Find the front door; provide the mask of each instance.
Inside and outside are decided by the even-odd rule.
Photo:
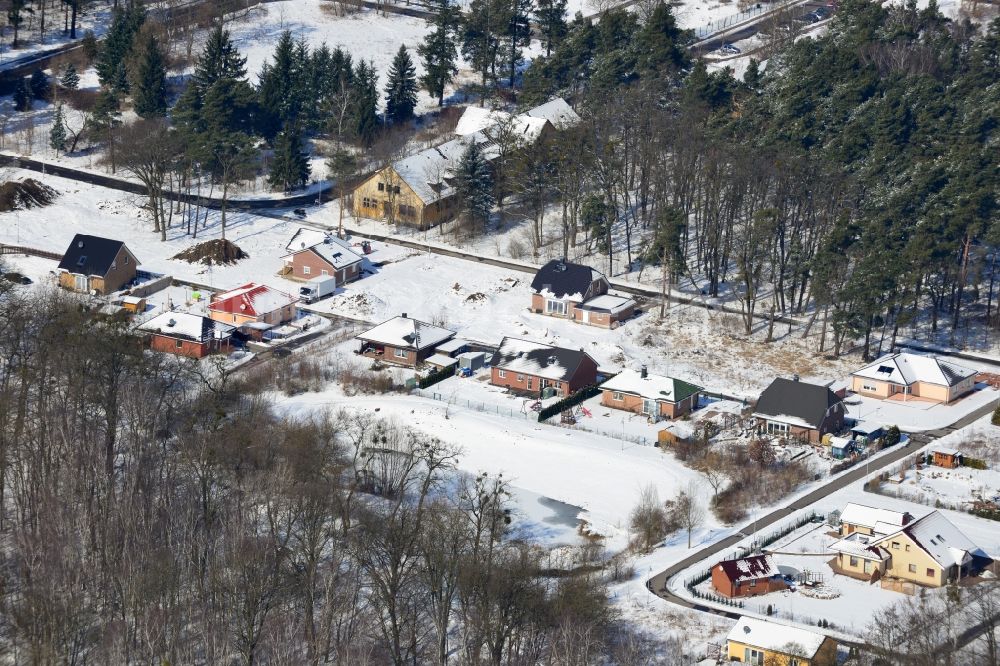
[[[75,290],[79,292],[88,292],[88,277],[83,275],[75,275]]]

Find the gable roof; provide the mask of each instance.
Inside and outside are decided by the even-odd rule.
[[[235,331],[235,326],[223,323],[204,316],[185,312],[164,312],[137,326],[138,330],[173,338],[193,341],[198,343],[213,339],[223,339],[228,337]]]
[[[82,234],[76,234],[58,266],[59,269],[75,274],[99,276],[103,277],[110,271],[120,250],[124,247],[137,263],[135,256],[128,250],[123,241]]]
[[[258,285],[251,282],[228,292],[217,295],[209,306],[209,310],[253,317],[257,317],[280,309],[298,302],[298,297],[265,285]]]
[[[727,640],[786,654],[794,654],[788,651],[790,647],[795,646],[794,656],[810,659],[816,655],[827,637],[821,634],[800,628],[742,616],[727,636]]]
[[[859,532],[853,532],[847,536],[834,542],[829,548],[834,552],[860,557],[871,560],[876,559],[880,561],[887,559],[891,554],[884,548],[879,546],[875,543],[882,537],[863,534]]]
[[[600,385],[601,389],[633,394],[647,399],[663,401],[674,403],[679,402],[702,390],[701,387],[673,378],[657,375],[649,375],[643,378],[642,373],[627,369]]]
[[[937,357],[905,352],[900,352],[882,357],[852,374],[857,377],[874,379],[902,385],[910,385],[921,382],[951,387],[968,378],[976,375],[978,371]]]
[[[879,539],[875,544],[880,545],[904,533],[942,567],[964,564],[972,559],[971,552],[978,550],[977,546],[942,514],[936,510]]]
[[[868,506],[856,503],[848,503],[839,517],[842,522],[874,529],[878,525],[891,526],[893,532],[910,522],[913,517],[907,512],[901,512],[889,509]]]
[[[285,258],[294,256],[306,252],[313,253],[335,269],[341,269],[363,261],[363,257],[354,251],[353,247],[347,242],[332,235],[327,235],[319,242],[293,252]]]
[[[508,371],[561,381],[571,381],[586,357],[596,366],[596,362],[586,352],[549,345],[511,337],[504,337],[493,359],[494,367]]]
[[[728,579],[733,582],[755,579],[768,578],[781,575],[771,555],[752,555],[746,557],[719,561],[716,566],[720,567]]]
[[[564,260],[551,260],[539,269],[532,280],[531,287],[535,293],[560,299],[568,297],[572,300],[582,301],[587,290],[593,281],[604,278],[603,274],[596,270],[584,265],[572,263]]]
[[[544,119],[551,123],[557,129],[561,129],[579,123],[581,120],[580,116],[575,112],[563,98],[558,97],[543,104],[528,110],[525,114],[532,117]]]
[[[303,250],[323,242],[327,237],[333,235],[329,232],[303,227],[299,227],[286,245],[286,250],[290,253],[294,253],[298,251]]]
[[[452,195],[455,190],[448,181],[452,176],[470,142],[486,143],[487,139],[480,131],[434,146],[392,163],[392,168],[403,182],[419,197],[424,204],[429,204]]]
[[[386,345],[398,348],[411,349],[418,351],[432,347],[453,337],[456,332],[410,318],[404,314],[388,320],[358,335],[357,339]]]
[[[815,429],[819,429],[830,409],[843,409],[842,399],[827,387],[783,378],[776,378],[761,395],[756,406],[754,415],[772,420]]]

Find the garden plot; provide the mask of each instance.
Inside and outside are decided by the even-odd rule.
[[[930,506],[945,506],[958,509],[970,509],[975,502],[990,502],[1000,505],[1000,471],[991,469],[981,470],[965,467],[950,469],[929,465],[919,469],[909,468],[893,475],[883,486],[888,492]]]

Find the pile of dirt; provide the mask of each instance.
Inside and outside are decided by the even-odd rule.
[[[52,203],[58,195],[58,191],[31,178],[27,178],[21,181],[9,181],[0,185],[0,212],[7,212],[15,210],[23,210],[46,206]]]
[[[481,292],[473,293],[466,297],[465,302],[468,303],[480,303],[487,300],[487,296]]]
[[[233,243],[227,240],[217,239],[197,244],[171,258],[186,261],[190,263],[200,263],[208,265],[233,264],[250,256]]]

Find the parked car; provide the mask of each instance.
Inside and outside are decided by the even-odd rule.
[[[730,43],[724,43],[719,50],[724,53],[731,55],[737,55],[741,53],[742,50]]]
[[[298,208],[293,210],[293,214],[300,218],[305,218],[306,216],[306,210],[303,208]]]

